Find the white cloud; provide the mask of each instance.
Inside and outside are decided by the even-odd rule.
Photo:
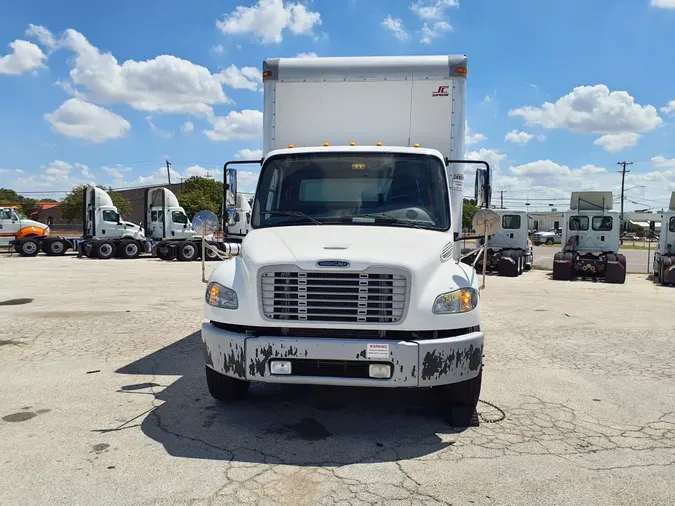
[[[540,107],[525,107],[509,111],[509,116],[521,116],[529,126],[538,125],[551,129],[567,129],[576,133],[619,134],[650,132],[664,123],[652,105],[643,106],[636,103],[633,97],[624,91],[611,91],[604,85],[578,87],[554,103],[546,102]],[[603,145],[616,145],[611,138],[600,138],[598,144]],[[629,138],[625,137],[624,142]]]
[[[58,47],[58,43],[51,32],[43,26],[39,25],[29,24],[29,28],[25,30],[25,35],[29,37],[34,37],[44,46],[52,50],[56,49]]]
[[[262,158],[262,149],[251,149],[245,148],[237,151],[234,157],[238,159],[251,160],[258,160]]]
[[[437,0],[433,2],[419,0],[410,5],[410,9],[422,20],[437,20],[442,18],[445,16],[446,12],[445,12],[448,7],[459,7],[459,0]]]
[[[253,91],[258,90],[262,84],[262,74],[260,70],[254,67],[244,67],[241,69],[232,64],[228,68],[221,71],[217,76],[218,81],[235,89],[247,89]]]
[[[30,42],[23,40],[16,40],[8,45],[13,51],[5,56],[0,56],[0,75],[19,75],[45,66],[43,62],[47,57],[38,46]]]
[[[321,18],[319,13],[308,10],[306,6],[301,3],[284,2],[280,0],[258,0],[257,4],[250,7],[238,6],[223,20],[216,23],[217,28],[225,34],[243,34],[250,33],[263,44],[273,43],[278,44],[282,42],[284,30],[289,30],[296,35],[304,34],[311,35],[315,26],[321,25]]]
[[[628,133],[608,134],[603,136],[594,141],[594,144],[602,147],[606,151],[612,153],[618,152],[629,147],[634,147],[642,136],[637,133],[626,132]]]
[[[0,173],[5,173],[9,172],[9,169],[0,168]]]
[[[137,179],[137,183],[142,185],[159,184],[168,184],[167,170],[165,166],[162,166],[154,172],[148,176],[141,176]],[[171,175],[171,179],[172,183],[180,182],[181,175],[173,169],[168,169]]]
[[[391,32],[395,37],[401,41],[407,41],[409,37],[407,32],[403,26],[402,20],[399,18],[393,18],[389,14],[381,23],[381,27]]]
[[[166,131],[161,129],[156,126],[152,120],[152,116],[150,115],[145,118],[152,132],[163,138],[168,139],[172,138],[174,134],[171,132]]]
[[[223,54],[225,51],[225,49],[223,45],[219,44],[217,45],[212,47],[212,51],[213,51],[218,54]]]
[[[482,101],[481,100],[481,104],[487,104],[491,102],[492,101],[492,97],[490,95],[486,95]]]
[[[433,40],[437,38],[442,37],[444,33],[452,30],[451,25],[445,21],[434,22],[430,27],[428,23],[424,23],[421,31],[422,37],[420,40],[420,43],[427,44],[431,44]]]
[[[656,156],[651,159],[651,162],[654,167],[658,169],[671,170],[675,170],[675,158],[671,159],[667,159],[662,156]]]
[[[662,113],[673,116],[675,116],[675,100],[672,100],[665,106],[660,109]]]
[[[249,171],[238,171],[237,176],[237,180],[238,192],[251,193],[255,192],[259,176],[259,172]]]
[[[185,133],[192,132],[194,129],[194,124],[190,121],[186,121],[180,128],[181,132]]]
[[[43,115],[50,124],[53,131],[68,137],[86,140],[96,143],[102,143],[108,140],[117,138],[124,137],[131,127],[130,123],[120,116],[106,109],[77,98],[71,98],[62,104],[56,111]]]
[[[301,52],[303,53],[299,53],[295,56],[298,58],[314,58],[318,57],[317,53],[313,52]]]
[[[20,174],[24,173],[24,170],[22,169],[15,169],[15,172]]]
[[[187,176],[193,176],[206,177],[208,176],[212,178],[217,178],[222,173],[218,170],[209,170],[199,165],[194,165],[187,168],[185,172]]]
[[[89,178],[93,177],[89,171],[89,167],[87,165],[79,163],[74,163],[73,166],[75,169],[79,169],[80,170],[83,177],[85,177]]]
[[[48,182],[67,182],[70,172],[75,167],[66,161],[56,160],[46,165],[42,165],[43,173],[42,179]]]
[[[534,135],[524,131],[512,130],[506,134],[504,140],[511,143],[518,144],[526,144],[535,137]]]
[[[125,175],[124,173],[127,173],[133,170],[129,167],[125,167],[119,165],[112,167],[104,166],[100,169],[107,173],[115,179],[119,180],[124,179]]]
[[[466,122],[465,142],[466,145],[470,145],[478,143],[487,139],[485,135],[481,133],[472,133],[472,129],[469,127],[468,122]]]
[[[171,55],[160,55],[153,59],[144,61],[127,60],[120,65],[111,53],[102,53],[95,47],[79,32],[69,29],[63,34],[62,45],[75,52],[74,67],[70,70],[71,87],[75,96],[99,103],[126,103],[135,109],[148,112],[185,113],[204,116],[213,114],[212,105],[228,103],[232,102],[223,91],[220,77],[204,67]]]
[[[491,169],[496,172],[501,170],[501,162],[506,159],[507,155],[499,152],[495,150],[482,148],[478,151],[474,151],[466,153],[466,159],[471,160],[480,160],[485,161],[489,164]],[[475,170],[475,166],[472,170]]]
[[[214,117],[208,119],[212,126],[212,130],[205,130],[204,132],[207,137],[214,141],[241,140],[252,139],[262,135],[262,125],[263,115],[261,111],[247,109],[240,112],[236,111],[231,111],[226,117]]]
[[[671,9],[675,9],[675,0],[651,0],[651,6],[657,7],[658,8]]]

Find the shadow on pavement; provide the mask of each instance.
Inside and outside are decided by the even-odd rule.
[[[220,404],[210,396],[206,384],[200,334],[196,332],[183,339],[117,370],[121,374],[182,376],[161,391],[154,389],[157,407],[143,421],[141,427],[145,435],[162,444],[170,455],[181,457],[259,463],[273,463],[315,466],[336,466],[357,463],[388,462],[425,456],[452,445],[452,441],[443,441],[436,433],[457,434],[466,428],[451,428],[435,408],[435,396],[430,390],[404,389],[373,389],[295,385],[256,384],[251,386],[248,401],[232,404]],[[125,389],[132,390],[139,385],[129,385]],[[166,382],[155,379],[150,385]]]

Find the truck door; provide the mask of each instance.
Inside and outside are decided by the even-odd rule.
[[[591,246],[600,251],[606,250],[615,242],[613,239],[614,221],[612,216],[593,216],[591,220],[591,234],[589,234],[587,241],[588,246]]]
[[[20,220],[14,209],[8,208],[0,208],[0,245],[5,246],[9,245],[10,241],[14,240],[21,226]]]
[[[155,209],[151,211],[150,224],[149,230],[151,235],[149,236],[155,239],[159,239],[163,238],[163,215],[161,210]]]
[[[101,230],[100,238],[113,238],[125,236],[125,227],[121,216],[116,209],[105,209],[101,209],[100,232]]]
[[[188,217],[183,211],[179,210],[170,211],[171,222],[170,231],[171,237],[180,238],[185,238],[192,235],[190,230]]]

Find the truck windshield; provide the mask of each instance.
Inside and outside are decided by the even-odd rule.
[[[253,211],[252,226],[256,228],[295,225],[338,224],[412,227],[446,231],[450,228],[449,199],[445,166],[439,159],[427,155],[380,153],[309,153],[273,157],[263,165]]]
[[[172,220],[174,223],[181,224],[187,224],[188,220],[186,214],[181,211],[173,211],[172,214]]]

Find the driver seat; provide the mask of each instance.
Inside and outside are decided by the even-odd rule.
[[[421,197],[418,179],[419,172],[416,168],[415,164],[411,164],[407,162],[398,162],[395,164],[394,175],[389,191],[388,201],[403,204],[417,205]]]

